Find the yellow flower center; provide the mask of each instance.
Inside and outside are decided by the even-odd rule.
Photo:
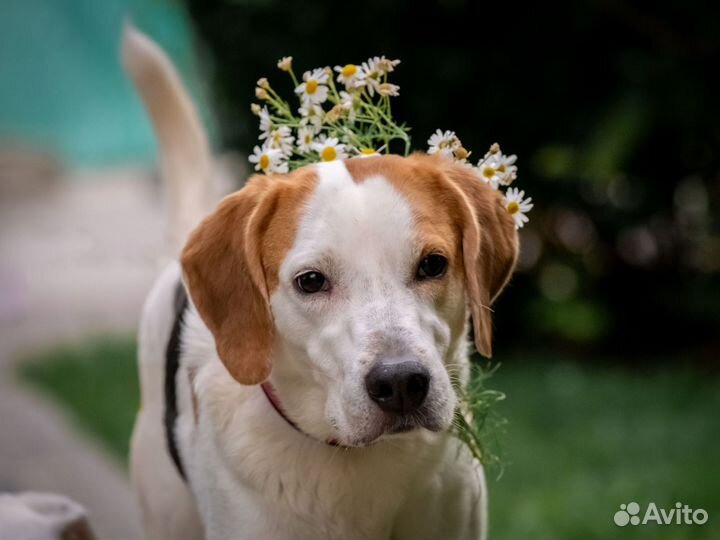
[[[495,176],[496,172],[497,171],[493,168],[491,167],[487,167],[483,169],[483,176],[489,179]]]
[[[321,157],[323,161],[332,161],[336,159],[337,158],[337,154],[336,150],[332,146],[328,146],[323,149],[321,153]]]
[[[304,138],[304,142],[307,146],[308,145],[312,142],[312,137],[310,134],[306,134]]]
[[[312,95],[317,91],[318,87],[318,83],[316,80],[312,79],[308,81],[307,81],[305,90],[308,95]]]
[[[264,172],[269,167],[270,163],[270,159],[268,155],[263,153],[260,157],[259,162],[260,167]]]
[[[341,71],[341,75],[346,78],[347,78],[351,77],[355,75],[357,71],[357,66],[353,64],[348,64],[343,67]]]
[[[371,155],[375,153],[376,152],[374,149],[370,148],[362,148],[361,151],[362,154],[367,155]]]
[[[504,164],[500,164],[497,169],[500,173],[504,173],[506,170],[506,168]]]
[[[520,205],[516,202],[510,202],[507,206],[507,210],[512,216],[520,210]]]

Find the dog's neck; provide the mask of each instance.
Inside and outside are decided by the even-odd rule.
[[[280,416],[295,430],[309,437],[312,436],[302,431],[302,429],[289,417],[282,404],[275,388],[268,380],[260,385],[261,388],[269,402],[278,414]],[[324,441],[326,445],[344,448],[342,445],[338,444],[335,439],[329,439]]]

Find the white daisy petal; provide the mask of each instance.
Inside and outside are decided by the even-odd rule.
[[[321,161],[331,161],[345,159],[347,156],[347,148],[345,144],[339,143],[338,139],[333,137],[327,138],[323,136],[319,141],[314,144],[313,148],[318,154]]]
[[[525,192],[511,187],[506,190],[503,200],[506,209],[514,219],[515,223],[516,229],[522,228],[529,220],[526,215],[533,207],[532,198],[525,199]]]
[[[314,150],[316,130],[313,125],[306,125],[298,128],[297,143],[297,148],[300,153],[308,153]]]
[[[267,138],[272,127],[272,123],[269,111],[265,105],[258,114],[260,120],[259,126],[261,133],[259,137],[261,139]]]
[[[326,101],[328,96],[328,89],[326,85],[328,78],[327,70],[323,68],[315,68],[312,72],[306,71],[303,75],[303,82],[296,87],[295,91],[302,99],[304,105],[313,104],[317,105]]]
[[[317,131],[323,123],[324,113],[323,109],[319,105],[313,104],[308,102],[298,109],[298,111],[301,117],[300,121],[301,125],[312,125]]]
[[[335,71],[338,72],[337,81],[343,83],[347,89],[353,89],[358,88],[364,85],[364,71],[362,67],[354,64],[347,64],[343,66],[335,66]]]
[[[427,154],[440,154],[449,157],[453,157],[453,152],[461,146],[461,142],[453,131],[446,131],[444,132],[439,129],[427,140],[428,148]]]
[[[252,154],[248,159],[250,162],[255,164],[255,170],[260,171],[266,174],[273,173],[288,173],[288,164],[286,159],[281,150],[269,148],[266,144],[263,147],[255,146]]]

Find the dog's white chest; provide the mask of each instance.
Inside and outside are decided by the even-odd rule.
[[[201,509],[209,538],[326,538],[363,539],[390,538],[413,496],[423,490],[436,490],[431,486],[441,484],[447,460],[455,443],[445,434],[418,433],[417,439],[390,440],[367,448],[347,449],[326,445],[296,431],[270,407],[258,387],[242,387],[221,372],[223,366],[208,366],[197,375],[197,384],[205,386],[197,424],[187,410],[181,413],[180,424],[181,444],[190,464],[189,480]],[[412,508],[411,513],[426,516],[435,509]]]

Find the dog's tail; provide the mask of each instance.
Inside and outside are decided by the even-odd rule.
[[[212,161],[207,137],[198,114],[172,63],[159,46],[130,23],[126,23],[123,34],[122,53],[122,62],[140,95],[151,120],[158,142],[161,160],[161,171],[168,199],[168,234],[173,256],[177,255],[189,233],[206,214],[209,202]]]

